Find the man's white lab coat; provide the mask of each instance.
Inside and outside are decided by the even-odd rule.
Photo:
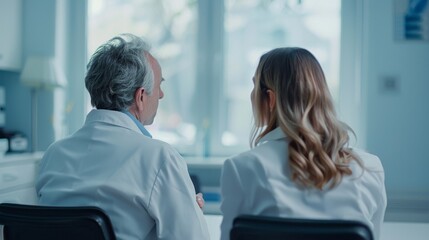
[[[92,110],[88,115],[84,126],[70,137],[57,142],[50,146],[42,160],[36,183],[36,188],[40,204],[45,205],[77,206],[82,205],[98,206],[103,209],[111,219],[117,239],[210,239],[203,214],[196,202],[195,190],[189,176],[186,163],[178,153],[166,143],[152,139],[144,135],[130,117],[121,112],[106,110]]]

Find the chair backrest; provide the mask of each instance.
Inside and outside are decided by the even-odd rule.
[[[31,239],[36,240],[40,239],[49,240],[57,239],[70,240],[75,239],[84,240],[88,239],[97,240],[114,240],[115,236],[113,230],[110,220],[106,214],[99,208],[95,207],[68,207],[46,206],[24,205],[20,204],[2,203],[0,206],[0,225],[3,225],[3,234],[4,240],[10,240]]]
[[[372,233],[368,226],[358,221],[340,220],[320,220],[298,219],[290,219],[274,217],[257,216],[245,215],[241,215],[234,219],[233,227],[230,233],[230,240],[278,240],[282,239],[291,240],[373,240]]]
[[[200,185],[201,187],[200,181],[198,176],[194,174],[190,174],[190,177],[195,189],[196,194],[197,193],[200,193],[201,192],[201,188]]]

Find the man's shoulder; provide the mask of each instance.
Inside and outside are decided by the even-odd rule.
[[[170,159],[170,161],[173,159],[182,159],[182,158],[178,151],[172,146],[168,143],[165,142],[161,140],[149,138],[142,136],[142,141],[140,141],[136,147],[140,149],[142,155],[146,155],[157,156],[160,161],[164,161],[166,159]]]
[[[140,142],[145,145],[146,145],[155,150],[155,149],[157,150],[169,152],[176,152],[176,149],[171,146],[170,144],[158,139],[149,138],[145,136],[141,136],[144,141]]]

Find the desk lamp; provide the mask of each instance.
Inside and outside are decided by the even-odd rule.
[[[26,60],[23,70],[20,77],[20,82],[24,85],[31,88],[31,99],[32,103],[31,116],[32,125],[31,130],[31,137],[32,143],[31,148],[31,152],[37,151],[37,95],[39,90],[43,89],[48,90],[52,90],[58,87],[64,87],[66,84],[66,80],[64,74],[61,70],[56,64],[53,58],[42,56],[29,56]]]

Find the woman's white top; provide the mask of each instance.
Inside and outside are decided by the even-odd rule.
[[[138,239],[209,239],[208,229],[202,211],[197,204],[195,190],[188,173],[187,165],[183,159],[172,147],[165,143],[145,136],[131,118],[122,112],[105,110],[93,110],[88,115],[84,126],[70,137],[55,143],[49,147],[42,160],[36,182],[39,204],[44,205],[71,206],[98,206],[106,212],[112,223],[117,239],[131,240]]]
[[[222,171],[221,182],[221,191],[222,195],[221,210],[223,214],[223,219],[221,225],[221,240],[228,240],[234,217],[242,214],[246,214],[294,218],[321,219],[344,219],[357,220],[367,224],[372,229],[375,239],[379,239],[380,229],[383,220],[386,207],[386,194],[384,182],[384,170],[378,157],[360,150],[353,149],[362,160],[366,168],[364,171],[354,160],[350,166],[353,172],[352,176],[345,176],[336,188],[321,190],[299,188],[286,173],[288,169],[287,161],[288,157],[288,140],[281,129],[277,128],[266,135],[260,140],[258,146],[253,149],[230,158],[225,161]]]

